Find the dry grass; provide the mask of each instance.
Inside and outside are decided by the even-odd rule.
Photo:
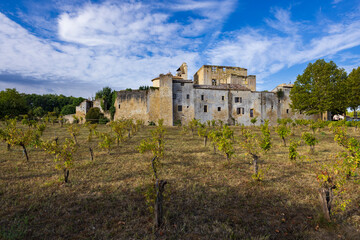
[[[236,144],[236,155],[229,165],[223,156],[218,153],[214,154],[211,146],[205,147],[201,138],[181,135],[181,131],[178,127],[167,128],[165,154],[162,160],[163,165],[159,174],[161,178],[167,180],[165,203],[165,225],[154,234],[153,225],[153,216],[149,211],[144,195],[152,182],[150,167],[151,155],[138,153],[136,147],[143,138],[150,136],[149,130],[153,127],[145,127],[119,147],[114,147],[110,155],[98,148],[96,138],[91,143],[86,142],[88,131],[83,127],[79,138],[80,148],[75,157],[75,167],[70,171],[69,184],[63,184],[60,179],[61,173],[55,167],[52,156],[38,149],[29,149],[30,163],[25,162],[20,148],[15,147],[8,153],[4,143],[0,143],[0,237],[4,239],[196,239],[360,239],[360,193],[358,185],[350,182],[346,197],[353,200],[345,212],[338,212],[331,224],[326,223],[321,215],[317,192],[316,172],[324,164],[333,160],[335,155],[342,150],[333,140],[333,134],[323,129],[315,134],[320,142],[315,148],[316,153],[310,156],[308,146],[302,145],[298,149],[303,158],[297,163],[291,163],[288,159],[288,149],[282,146],[282,142],[272,128],[273,148],[268,154],[261,156],[260,168],[265,169],[269,167],[263,182],[256,182],[251,178],[252,166],[242,150]],[[44,132],[44,138],[49,139],[59,135],[60,141],[69,136],[65,129],[58,126],[51,126]],[[94,147],[95,160],[91,162],[88,149],[89,143]],[[291,139],[300,139],[302,129],[297,129]],[[106,126],[99,126],[99,131],[110,131]],[[235,132],[238,136],[241,129],[234,127]],[[251,128],[255,132],[259,133],[259,129]],[[352,135],[358,134],[350,130]]]

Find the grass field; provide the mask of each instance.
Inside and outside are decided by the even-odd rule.
[[[62,173],[56,169],[52,156],[39,149],[32,148],[29,152],[30,161],[26,162],[21,149],[13,146],[11,151],[7,151],[5,142],[0,144],[0,238],[5,239],[360,239],[360,186],[349,179],[344,198],[352,200],[344,211],[337,211],[331,223],[325,221],[321,211],[318,193],[319,184],[315,178],[322,165],[334,161],[336,155],[343,150],[334,140],[334,134],[326,128],[317,132],[316,136],[319,141],[314,154],[309,154],[309,147],[303,144],[297,148],[302,158],[293,164],[288,158],[288,148],[282,146],[282,141],[271,128],[273,147],[268,154],[261,154],[260,169],[265,170],[264,181],[258,182],[251,179],[252,171],[251,159],[245,155],[239,144],[235,144],[236,154],[228,164],[225,157],[218,152],[214,154],[212,146],[204,147],[201,137],[181,134],[181,128],[176,127],[166,128],[165,143],[165,152],[159,177],[168,181],[164,202],[164,226],[155,232],[153,228],[153,217],[146,199],[146,192],[152,188],[153,181],[150,167],[151,153],[140,154],[136,149],[142,139],[150,136],[149,130],[155,127],[143,127],[132,137],[118,147],[114,145],[110,155],[97,147],[99,140],[95,138],[91,143],[87,142],[88,130],[83,127],[78,138],[80,146],[74,157],[76,165],[70,170],[69,183],[65,184],[61,181]],[[70,136],[64,127],[49,125],[43,136],[44,140],[59,137],[60,142]],[[305,127],[296,129],[294,133],[289,139],[300,139],[301,132],[305,131]],[[95,159],[90,162],[89,145],[94,148]],[[99,126],[98,130],[103,132],[111,130],[106,126]],[[359,133],[349,129],[349,133],[359,139]],[[240,135],[240,127],[232,127],[236,135]],[[260,134],[259,128],[249,127],[254,132]]]

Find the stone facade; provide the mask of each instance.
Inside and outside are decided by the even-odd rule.
[[[245,86],[252,91],[256,90],[256,75],[247,75],[247,69],[238,67],[221,66],[209,65],[204,65],[194,74],[194,83],[200,85],[211,85],[213,86],[225,84],[239,84]]]
[[[186,124],[194,118],[198,119],[202,122],[209,120],[220,120],[231,125],[238,124],[251,125],[251,119],[256,117],[258,125],[269,119],[271,125],[275,125],[278,119],[288,118],[297,119],[317,119],[320,117],[316,115],[309,116],[292,112],[290,106],[291,101],[289,95],[292,85],[288,84],[281,84],[271,91],[256,91],[256,76],[252,75],[247,75],[247,69],[236,67],[205,65],[201,67],[194,76],[194,81],[187,79],[187,66],[184,62],[177,70],[176,76],[169,74],[162,74],[158,77],[152,80],[154,86],[148,90],[118,91],[115,103],[116,111],[114,119],[130,118],[135,119],[141,119],[147,122],[151,121],[155,122],[160,118],[164,119],[164,124],[168,126],[172,126],[179,123]]]

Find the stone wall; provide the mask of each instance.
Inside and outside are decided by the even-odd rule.
[[[160,85],[159,89],[160,95],[159,103],[160,101],[159,108],[160,106],[159,114],[159,118],[164,119],[164,125],[171,126],[173,125],[173,82],[172,77],[174,77],[170,74],[166,74],[166,75],[161,74],[160,77]]]
[[[115,101],[115,105],[116,111],[114,116],[114,120],[123,119],[136,119],[143,120],[146,122],[153,121],[157,121],[159,117],[159,102],[160,98],[158,89],[148,89],[150,90],[145,90],[121,91],[117,92],[117,97]]]

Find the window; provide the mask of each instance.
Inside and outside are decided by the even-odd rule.
[[[188,100],[190,97],[190,95],[188,93],[186,97]]]
[[[254,113],[253,109],[250,109],[250,117],[253,117],[253,111]]]
[[[214,66],[211,67],[212,72],[216,72],[216,69],[218,69]]]
[[[189,108],[189,106],[186,107]]]
[[[176,94],[173,94],[173,99],[176,99]]]
[[[178,112],[181,112],[182,110],[182,105],[178,105]]]
[[[240,102],[240,98],[239,97],[235,97],[235,103],[236,103]]]
[[[273,110],[273,105],[271,105],[271,110]]]
[[[213,86],[218,85],[216,83],[216,79],[212,79],[212,84]]]
[[[224,66],[223,68],[223,72],[226,72],[226,68]]]
[[[239,100],[240,103],[242,103],[242,97],[240,97]]]
[[[240,108],[242,107],[238,108],[237,109],[237,114],[240,115],[242,114],[243,116],[244,112],[244,108]]]
[[[119,110],[120,108],[120,103],[118,106]]]
[[[204,95],[201,95],[201,100],[204,100]]]
[[[288,114],[289,113],[289,109],[286,109],[286,113]]]
[[[221,107],[218,107],[218,111],[221,111]]]
[[[204,105],[204,112],[207,112],[207,105]]]
[[[224,96],[222,96],[222,100],[224,100]]]
[[[181,83],[181,86],[184,86],[184,83]]]

